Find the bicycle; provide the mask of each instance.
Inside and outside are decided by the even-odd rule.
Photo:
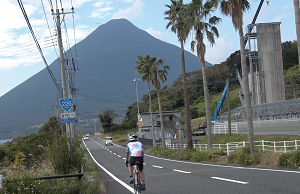
[[[134,194],[141,194],[141,187],[142,189],[141,183],[139,171],[139,166],[140,162],[138,161],[136,161],[134,167],[133,165],[133,170],[134,186]]]

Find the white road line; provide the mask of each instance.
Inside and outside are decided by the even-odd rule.
[[[122,156],[118,155],[116,156],[120,157]]]
[[[249,170],[265,171],[274,172],[278,172],[291,173],[300,174],[300,171],[287,170],[271,169],[260,168],[246,167],[233,166],[227,165],[219,165],[206,163],[202,163],[198,162],[199,163],[193,162],[183,161],[172,159],[161,158],[159,157],[146,154],[145,155],[145,156],[154,158],[162,160],[176,162],[180,163],[193,164],[197,165],[208,166],[224,168],[240,169]],[[117,146],[125,149],[127,149],[121,146]],[[93,140],[93,141],[99,145],[98,143]],[[123,158],[124,160],[126,159],[124,158]]]
[[[112,153],[112,151],[109,152]]]
[[[162,169],[164,167],[152,165],[152,167],[158,168]]]
[[[112,153],[115,155],[116,155],[116,153]]]
[[[145,155],[145,156],[162,160],[176,162],[180,163],[193,164],[197,165],[208,166],[224,168],[240,169],[249,170],[265,171],[276,172],[280,172],[291,173],[300,174],[300,171],[285,170],[269,169],[260,168],[246,167],[242,167],[226,165],[220,165],[205,163],[200,163],[193,162],[183,161],[172,159],[161,158],[159,157],[146,154]]]
[[[125,160],[126,160],[126,158],[122,158]]]
[[[249,184],[249,182],[246,182],[234,180],[228,179],[217,177],[210,177],[213,179],[221,180],[231,182],[242,184]]]
[[[134,193],[134,189],[128,185],[124,182],[119,179],[111,173],[97,162],[97,160],[95,160],[95,159],[86,145],[85,142],[83,142],[87,150],[91,157],[97,165],[101,168],[110,176],[115,180],[118,182],[127,189],[131,192]]]
[[[178,172],[189,174],[192,172],[190,172],[184,171],[175,169],[172,170]]]

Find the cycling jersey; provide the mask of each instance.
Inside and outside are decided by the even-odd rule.
[[[143,146],[141,142],[129,142],[126,147],[126,152],[129,152],[129,156],[132,157],[143,157]]]

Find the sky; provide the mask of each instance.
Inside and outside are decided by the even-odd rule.
[[[51,12],[51,3],[54,8],[63,8],[65,12],[71,12],[71,8],[74,7],[74,14],[68,13],[64,18],[66,29],[63,23],[62,32],[63,34],[67,28],[69,42],[63,39],[64,48],[67,48],[82,40],[92,32],[100,25],[107,23],[109,20],[123,18],[127,19],[137,27],[148,32],[151,35],[158,39],[180,47],[177,37],[170,29],[166,29],[167,22],[164,18],[164,13],[167,9],[166,4],[170,4],[170,0],[22,0],[26,12],[32,27],[34,33],[42,49],[44,57],[49,65],[58,57],[58,47],[51,46],[51,37],[55,37],[55,26]],[[16,0],[1,0],[0,13],[1,18],[0,23],[0,97],[31,77],[43,69],[45,65],[41,56],[38,51],[18,3]],[[257,23],[281,22],[281,38],[282,42],[296,40],[296,33],[293,2],[292,0],[270,0],[268,6],[265,0],[256,22]],[[205,60],[213,64],[223,63],[230,54],[239,49],[239,37],[238,32],[234,29],[230,18],[221,14],[218,9],[212,14],[223,19],[217,26],[220,36],[216,40],[216,44],[211,47],[209,43],[205,42],[207,46]],[[248,0],[252,8],[244,13],[244,29],[251,23],[261,0]],[[184,48],[191,53],[190,44],[192,39],[191,34]],[[188,3],[192,0],[184,0],[184,3]]]

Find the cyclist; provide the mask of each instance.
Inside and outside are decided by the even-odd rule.
[[[137,141],[137,136],[135,135],[131,135],[129,138],[129,142],[126,147],[126,166],[128,166],[129,173],[130,177],[130,184],[133,184],[133,170],[132,166],[134,165],[136,161],[138,161],[140,162],[139,167],[140,176],[141,180],[141,184],[142,190],[145,190],[145,176],[143,171],[144,153],[143,146],[141,142]],[[127,164],[129,163],[130,165]]]

